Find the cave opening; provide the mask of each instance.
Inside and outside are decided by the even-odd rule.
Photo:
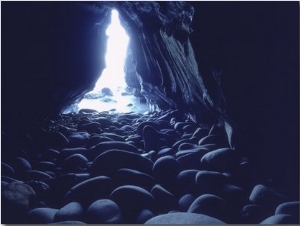
[[[140,97],[136,97],[133,90],[128,86],[125,80],[125,74],[124,70],[125,62],[128,52],[128,47],[130,39],[125,29],[121,24],[118,11],[115,9],[111,9],[111,21],[106,30],[107,42],[107,48],[105,56],[105,61],[106,65],[95,85],[93,90],[85,94],[82,100],[78,103],[76,103],[76,107],[71,109],[77,112],[82,109],[89,109],[99,111],[99,112],[104,111],[123,113],[134,111],[134,112],[143,113],[149,111],[147,103],[140,101]]]

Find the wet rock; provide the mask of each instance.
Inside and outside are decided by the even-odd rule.
[[[89,140],[90,134],[86,132],[78,132],[74,133],[69,136],[68,135],[69,145],[71,147],[77,147],[84,146],[87,142]]]
[[[28,170],[31,170],[32,168],[31,164],[24,158],[20,157],[15,157],[9,164],[14,170],[17,174],[19,174]]]
[[[163,156],[167,156],[169,155],[173,156],[175,154],[173,149],[169,147],[165,148],[164,148],[159,151],[158,150],[157,157],[159,158]]]
[[[30,224],[46,224],[53,223],[54,221],[54,217],[58,210],[53,208],[37,208],[30,210],[27,214],[27,223]]]
[[[54,221],[56,222],[69,221],[82,221],[83,219],[84,209],[82,205],[78,202],[72,202],[64,206],[58,210],[54,217]]]
[[[150,219],[151,220],[146,221],[145,224],[225,224],[225,223],[215,218],[205,215],[201,214],[189,213],[185,213],[180,212],[176,213],[172,213],[159,215]]]
[[[226,137],[227,135],[224,127],[217,125],[213,125],[210,130],[209,133],[209,135],[213,135]]]
[[[155,162],[157,159],[157,155],[156,151],[152,150],[146,153],[141,154],[141,156],[142,156],[152,161],[153,162]]]
[[[50,223],[52,224],[60,224],[58,225],[65,224],[71,225],[78,224],[86,224],[84,222],[80,221],[62,221],[58,222]]]
[[[223,147],[229,147],[228,141],[227,141],[225,137],[217,135],[208,135],[204,137],[199,140],[198,145],[215,144],[217,144],[220,148]]]
[[[288,198],[281,195],[271,188],[261,184],[257,184],[253,189],[249,197],[249,199],[252,203],[263,206],[267,206],[270,210],[275,211],[275,208],[280,204],[289,201]]]
[[[36,195],[33,189],[28,185],[22,182],[14,181],[5,186],[5,187],[1,192],[1,201],[2,207],[1,217],[2,215],[1,223],[9,224],[13,224],[24,223],[25,218],[27,211],[34,207],[35,203],[35,199]]]
[[[242,208],[242,210],[240,214],[240,222],[242,222],[246,224],[258,224],[262,221],[267,217],[268,217],[265,213],[265,212],[261,206],[253,204],[248,204]]]
[[[177,176],[180,171],[180,166],[179,164],[174,157],[170,156],[163,156],[155,161],[154,165],[152,170],[154,178],[158,181],[157,182],[167,189],[171,191],[172,191],[177,188],[176,187],[176,180]]]
[[[201,163],[206,169],[211,170],[222,172],[230,172],[234,170],[238,165],[238,161],[239,159],[237,153],[233,149],[227,148],[222,148],[209,152],[202,157],[201,159]]]
[[[154,216],[153,212],[147,209],[144,209],[140,211],[137,215],[136,219],[134,220],[134,224],[143,224],[148,220],[154,217]]]
[[[124,142],[125,141],[124,137],[121,136],[114,133],[109,133],[106,132],[101,134],[103,136],[105,136],[109,138],[113,139],[113,141],[119,141]]]
[[[45,149],[42,153],[42,155],[41,159],[47,161],[53,161],[57,159],[60,154],[60,152],[54,149],[49,148]]]
[[[48,174],[44,172],[36,170],[27,170],[26,172],[22,173],[22,178],[26,181],[34,180],[38,181],[42,181],[47,179],[51,179],[52,177]]]
[[[230,184],[225,184],[222,188],[220,196],[228,203],[233,211],[238,215],[238,214],[244,205],[248,202],[248,198],[246,194],[245,190],[237,186]]]
[[[183,212],[187,212],[190,206],[195,200],[196,199],[194,195],[190,194],[186,194],[184,195],[180,198],[178,202],[178,206],[179,210]]]
[[[147,152],[151,150],[153,150],[157,151],[158,147],[157,143],[159,139],[161,136],[159,132],[157,132],[157,130],[151,126],[148,125],[143,128],[142,135],[144,142],[144,150]]]
[[[129,125],[125,125],[120,128],[120,129],[126,131],[134,131],[134,127],[133,127]]]
[[[81,132],[82,131],[84,131],[90,133],[100,133],[102,132],[101,125],[100,123],[94,122],[87,122],[89,123],[84,123],[80,125],[78,125],[77,130]]]
[[[143,173],[139,171],[126,168],[120,168],[116,173],[114,179],[115,184],[119,186],[126,185],[134,185],[140,187],[141,187],[149,191],[153,187],[155,183],[155,179],[151,176],[147,174]]]
[[[88,162],[88,160],[84,155],[80,154],[74,154],[65,159],[62,165],[65,171],[69,172],[73,172],[78,173],[76,172],[81,172],[83,168],[85,168]]]
[[[177,177],[177,191],[181,194],[189,193],[193,194],[197,191],[196,182],[196,174],[200,171],[198,170],[190,169],[192,170],[184,170],[179,173]]]
[[[1,162],[1,175],[9,176],[10,177],[14,177],[15,172],[13,168],[8,164],[3,162]]]
[[[157,122],[149,121],[144,121],[140,123],[136,129],[137,136],[138,135],[143,136],[143,131],[146,126],[150,126],[151,127],[157,131],[158,130],[160,130],[160,126]]]
[[[201,128],[197,128],[194,132],[192,136],[193,137],[200,139],[201,139],[206,136],[207,136],[209,131],[206,129],[199,127]]]
[[[108,176],[113,174],[118,170],[122,168],[128,168],[142,172],[150,175],[152,174],[152,170],[153,162],[146,158],[145,158],[138,154],[120,150],[109,150],[101,154],[94,160],[90,170],[91,175],[108,175]]]
[[[101,116],[96,118],[93,120],[101,124],[102,128],[103,126],[104,128],[109,126],[112,125],[112,121],[110,120],[106,117]]]
[[[194,213],[203,214],[222,220],[220,221],[228,222],[228,221],[231,217],[231,213],[228,205],[224,200],[217,196],[210,194],[205,194],[200,196],[191,204],[191,205],[188,210],[189,213]]]
[[[85,221],[89,224],[117,224],[122,223],[122,216],[121,211],[118,205],[113,201],[109,199],[99,199],[91,204],[88,208],[85,215]]]
[[[112,181],[109,177],[103,176],[97,176],[99,177],[94,177],[84,181],[78,184],[71,188],[65,196],[64,201],[65,199],[65,203],[74,202],[79,202],[85,207],[89,205],[93,202],[99,199],[104,199],[108,198],[113,189],[113,186]]]
[[[57,148],[67,147],[69,143],[68,139],[60,132],[55,131],[51,131],[46,134],[46,143],[48,147]]]
[[[60,153],[60,159],[65,159],[71,156],[72,155],[77,154],[81,154],[85,156],[87,155],[87,151],[88,149],[84,147],[77,147],[73,148],[66,148],[62,149],[62,151]]]
[[[174,195],[161,186],[157,184],[152,188],[151,193],[155,199],[155,206],[157,211],[161,213],[165,213],[176,208],[177,204],[177,201]]]
[[[134,221],[137,217],[141,210],[146,209],[152,210],[154,207],[154,198],[151,193],[144,189],[143,188],[131,185],[125,185],[117,188],[111,193],[110,198],[112,200],[117,203],[117,204],[120,208],[122,212],[124,223],[129,223]]]
[[[50,186],[47,184],[41,181],[29,181],[25,183],[30,186],[34,191],[36,195],[36,201],[42,201],[46,203],[48,203],[49,199],[53,197],[50,197]]]
[[[259,223],[262,224],[299,224],[300,221],[297,218],[287,214],[278,214],[269,217],[261,222]]]
[[[223,186],[227,180],[227,177],[219,172],[202,170],[196,174],[195,181],[197,187],[200,194],[208,193],[215,194],[219,194],[221,191],[223,187]]]
[[[113,96],[113,93],[110,88],[106,87],[105,87],[101,89],[101,92],[106,95],[109,96]]]
[[[200,161],[203,156],[210,151],[209,149],[201,147],[197,147],[199,148],[196,148],[188,150],[183,150],[179,151],[175,154],[176,158],[182,169],[186,170],[191,169],[201,170],[201,166]]]
[[[53,162],[47,161],[39,161],[35,162],[31,162],[32,168],[32,169],[42,171],[54,171],[56,167],[56,166]]]
[[[297,217],[299,220],[299,201],[294,201],[292,202],[286,202],[281,204],[277,207],[275,211],[275,215],[280,214],[287,214]]]
[[[88,155],[89,159],[93,160],[95,158],[106,151],[114,149],[122,151],[130,152],[135,153],[139,153],[138,149],[135,146],[125,142],[119,141],[106,141],[98,144],[91,148],[90,149]]]
[[[197,147],[194,143],[183,143],[178,146],[178,151],[184,150],[188,150],[193,149]]]
[[[108,137],[96,134],[92,136],[91,136],[87,143],[87,146],[85,147],[90,148],[97,145],[98,144],[102,142],[109,141],[113,141],[113,139]]]

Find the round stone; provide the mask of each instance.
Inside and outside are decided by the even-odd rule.
[[[122,223],[122,216],[121,211],[118,205],[113,201],[109,199],[101,199],[92,203],[88,208],[85,215],[85,222],[89,224],[117,224]]]
[[[225,222],[229,222],[228,221],[231,217],[231,215],[228,204],[222,199],[220,197],[210,194],[205,194],[200,196],[191,204],[191,205],[188,210],[189,213],[193,213],[204,214],[221,220]]]
[[[202,170],[198,172],[195,177],[195,182],[199,192],[202,194],[207,193],[211,193],[216,194],[220,193],[223,187],[223,186],[227,180],[227,178],[225,175],[218,172]]]
[[[134,222],[134,224],[143,224],[148,220],[154,217],[154,216],[153,212],[147,209],[144,209],[140,211],[137,216]]]
[[[125,185],[117,188],[111,193],[110,198],[112,200],[117,203],[117,204],[120,208],[122,212],[124,223],[132,223],[136,218],[139,212],[143,209],[147,209],[152,210],[154,206],[154,198],[151,193],[144,189],[143,188],[131,185]]]
[[[225,224],[225,223],[215,218],[205,215],[201,214],[189,213],[178,212],[176,213],[171,213],[159,215],[150,219],[144,223],[147,224],[203,224],[207,225],[212,224]]]
[[[261,222],[259,223],[262,224],[293,224],[299,224],[299,218],[291,216],[292,215],[286,214],[278,214],[269,217]]]
[[[187,212],[191,204],[194,202],[195,198],[192,194],[186,194],[184,195],[180,198],[178,202],[178,206],[179,210],[183,212]]]
[[[35,199],[36,195],[33,189],[28,185],[22,182],[14,181],[10,183],[2,190],[1,195],[1,202],[3,209],[2,207],[1,217],[2,215],[1,223],[14,224],[24,223],[24,219],[28,210],[34,207],[35,203]]]
[[[99,199],[103,199],[108,198],[113,188],[112,180],[108,177],[104,176],[99,176],[84,181],[78,184],[71,188],[69,192],[65,195],[65,202],[67,203],[75,201],[80,202],[84,207],[88,206],[93,202]]]
[[[152,188],[151,193],[155,199],[155,206],[157,211],[165,213],[176,208],[177,205],[177,201],[174,195],[170,192],[161,186],[157,184]]]
[[[209,152],[202,157],[201,160],[201,165],[207,169],[216,171],[221,172],[230,172],[234,170],[238,165],[238,156],[235,150],[228,148],[222,148]]]
[[[72,202],[64,206],[58,210],[54,217],[54,221],[56,222],[65,221],[82,221],[83,219],[84,209],[82,205],[78,202]]]
[[[286,202],[281,204],[277,207],[275,211],[275,215],[280,214],[289,214],[291,215],[299,218],[299,201],[294,201],[292,202]]]
[[[176,187],[176,180],[177,176],[180,171],[180,166],[179,164],[174,157],[170,156],[164,156],[156,160],[153,166],[153,170],[152,170],[154,178],[156,179],[158,183],[162,185],[167,189],[171,191],[172,191],[177,188]]]
[[[126,185],[133,185],[141,187],[147,190],[151,190],[155,183],[155,179],[151,176],[147,174],[143,173],[139,171],[126,168],[120,168],[116,173],[114,178],[114,182],[119,186]]]
[[[88,160],[84,155],[80,154],[73,154],[65,159],[62,165],[63,168],[68,172],[81,172],[83,168],[85,168],[88,162]]]
[[[27,214],[27,223],[30,224],[49,224],[54,222],[54,217],[58,210],[53,208],[37,208],[30,210]]]
[[[122,168],[127,168],[140,171],[141,172],[151,175],[152,173],[153,162],[150,160],[138,154],[120,150],[109,150],[99,155],[93,162],[90,169],[91,175],[106,175],[110,176],[117,172],[117,170],[121,169]]]
[[[189,170],[184,170],[179,173],[177,177],[177,190],[180,194],[191,193],[193,194],[197,192],[196,181],[196,175],[199,171],[200,170],[191,169]]]

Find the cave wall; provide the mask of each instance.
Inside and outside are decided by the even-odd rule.
[[[234,123],[236,134],[236,147],[244,151],[256,161],[257,170],[256,175],[263,178],[269,176],[275,178],[274,183],[285,183],[285,189],[299,195],[299,78],[299,5],[295,2],[200,2],[195,5],[194,23],[192,27],[197,27],[197,31],[191,34],[190,39],[193,45],[199,67],[200,72],[207,87],[213,87],[214,81],[210,75],[212,70],[220,71],[222,89],[226,102],[226,114]],[[196,24],[198,21],[207,21],[207,23]]]
[[[1,10],[2,30],[1,34],[2,52],[1,84],[2,93],[2,115],[5,122],[19,118],[23,118],[56,114],[61,111],[63,107],[71,103],[92,89],[94,85],[105,66],[104,55],[106,51],[106,37],[105,32],[109,19],[110,13],[106,7],[101,8],[78,2],[1,2]]]
[[[298,193],[299,164],[298,139],[299,72],[298,68],[299,58],[299,24],[298,19],[299,11],[297,2],[250,2],[246,3],[232,2],[194,2],[186,3],[174,2],[146,3],[122,2],[75,2],[1,2],[1,97],[2,131],[13,125],[10,122],[23,123],[27,116],[53,115],[92,89],[104,67],[105,39],[104,33],[109,20],[109,8],[117,7],[132,39],[130,48],[137,63],[137,71],[145,83],[149,84],[156,96],[161,96],[157,101],[161,108],[173,107],[181,108],[194,114],[199,122],[215,123],[217,116],[231,125],[235,131],[233,139],[237,149],[246,152],[254,158],[258,167],[257,175],[271,176],[287,184],[286,190]]]

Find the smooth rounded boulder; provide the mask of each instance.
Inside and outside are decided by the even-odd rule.
[[[163,156],[155,161],[152,171],[154,177],[157,181],[159,183],[167,189],[173,192],[176,188],[176,180],[177,176],[180,171],[180,166],[179,164],[174,157],[170,156]]]
[[[231,215],[231,211],[229,208],[228,204],[224,200],[217,196],[209,194],[205,194],[200,196],[192,203],[187,212],[192,213],[204,214],[218,219],[227,223],[232,216]]]
[[[275,215],[280,214],[289,214],[291,215],[299,218],[299,204],[300,202],[298,201],[295,201],[291,202],[287,202],[283,203],[278,206],[277,207],[275,211]]]
[[[124,223],[132,223],[136,218],[138,213],[143,209],[147,209],[152,210],[154,207],[154,198],[151,193],[144,189],[143,188],[131,185],[126,185],[116,188],[110,195],[110,199],[117,203],[117,204],[120,208],[122,212]]]
[[[112,175],[118,170],[122,168],[128,168],[142,172],[151,175],[152,173],[153,162],[150,160],[138,154],[120,150],[109,150],[99,155],[93,162],[91,166],[90,171],[91,175],[95,176],[100,175],[108,175],[108,176]]]
[[[159,215],[152,218],[145,222],[145,224],[208,224],[225,224],[225,223],[215,218],[202,214],[190,213],[179,212],[175,213],[171,213]]]
[[[1,217],[2,215],[1,223],[10,224],[14,224],[23,223],[26,215],[27,211],[34,207],[36,195],[33,189],[28,185],[22,182],[14,181],[5,186],[5,187],[1,192],[1,196],[2,212]]]
[[[53,208],[48,208],[48,207],[46,208],[37,208],[30,210],[27,214],[27,223],[30,224],[46,224],[53,223],[54,221],[54,217],[58,210]]]
[[[109,199],[99,199],[91,204],[88,208],[85,215],[85,222],[89,224],[117,224],[122,223],[122,216],[121,211],[118,205],[113,201]]]
[[[108,177],[104,176],[97,176],[99,177],[94,177],[84,181],[76,185],[70,189],[67,193],[64,198],[65,203],[73,202],[75,201],[79,202],[85,207],[89,205],[93,202],[99,199],[101,199],[108,198],[113,188],[113,184],[112,180]]]
[[[56,222],[65,221],[82,221],[83,219],[84,209],[82,205],[78,202],[72,202],[64,206],[58,210],[54,217],[54,221]]]
[[[120,168],[116,173],[114,177],[115,183],[117,186],[128,185],[133,185],[141,187],[147,190],[151,190],[155,183],[155,179],[151,176],[149,175],[136,170],[125,168]]]
[[[238,155],[236,151],[230,148],[222,148],[209,152],[202,157],[201,160],[201,164],[205,169],[212,170],[220,172],[230,172],[234,170],[238,165],[238,159],[239,161]]]

